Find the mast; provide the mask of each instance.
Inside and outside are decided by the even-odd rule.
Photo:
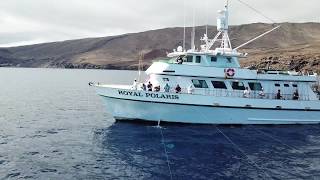
[[[208,35],[208,9],[209,5],[208,4],[208,0],[206,0],[206,23],[205,34]]]
[[[195,6],[193,9],[193,25],[191,37],[191,48],[194,52],[195,48]]]
[[[186,49],[186,7],[185,0],[182,2],[184,2],[183,6],[184,4],[183,8],[184,6],[184,21],[183,36],[183,51],[187,50]]]
[[[229,23],[229,19],[228,21],[229,16],[228,7],[228,0],[224,10],[222,10],[218,11],[217,26],[217,30],[222,33],[221,46],[219,47],[224,48],[231,48],[231,45],[230,40],[228,35]]]
[[[218,33],[217,34],[213,39],[209,39],[206,33],[203,38],[200,39],[205,42],[205,45],[202,45],[201,49],[205,52],[210,52],[210,50],[214,44],[214,43],[219,42],[220,42],[220,49],[216,49],[216,53],[218,51],[222,51],[224,55],[225,51],[231,51],[233,52],[228,54],[230,55],[240,55],[237,52],[238,49],[256,40],[272,32],[280,27],[281,26],[277,26],[266,32],[252,39],[233,49],[232,48],[231,42],[228,34],[229,24],[229,1],[227,0],[224,10],[222,10],[218,11],[217,24],[217,29]],[[247,55],[245,52],[244,57]],[[240,52],[241,56],[243,55]],[[242,2],[241,0],[238,1]],[[221,37],[221,39],[218,38]]]
[[[218,32],[214,38],[215,39],[209,39],[206,33],[203,38],[200,39],[206,43],[204,46],[203,50],[206,52],[209,52],[210,48],[211,49],[215,42],[220,41],[220,48],[224,49],[228,49],[232,48],[228,33],[229,26],[229,22],[228,17],[229,19],[228,4],[228,0],[226,4],[224,10],[220,10],[218,11],[217,24],[217,30]],[[221,35],[221,39],[217,39],[220,37]]]
[[[280,26],[275,27],[268,31],[252,39],[233,49],[231,43],[228,33],[229,27],[229,1],[227,0],[226,3],[224,10],[219,10],[218,12],[217,23],[217,29],[218,33],[216,35],[213,39],[209,39],[208,37],[207,26],[206,28],[206,32],[202,38],[199,40],[204,41],[205,44],[201,45],[200,50],[200,51],[205,53],[225,56],[234,57],[246,57],[248,53],[238,53],[237,50],[258,39],[272,32],[280,27]],[[196,51],[195,44],[195,9],[193,9],[193,26],[191,34],[191,46],[190,50],[187,51],[189,52],[194,52]],[[212,51],[211,49],[215,43],[220,43],[220,46]],[[176,53],[174,52],[168,54],[168,57],[176,55]],[[184,31],[184,37],[185,35],[185,29]],[[243,1],[239,0],[237,0],[241,2]],[[181,51],[178,52],[181,53]],[[184,45],[185,47],[185,42]]]

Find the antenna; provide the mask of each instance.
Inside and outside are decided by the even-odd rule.
[[[183,1],[184,13],[184,23],[183,38],[183,51],[187,50],[186,49],[186,5],[185,0]]]
[[[191,37],[191,49],[194,50],[195,50],[195,6],[193,9],[193,27]]]
[[[139,60],[138,69],[138,82],[140,82],[141,78],[141,67],[143,71],[143,67],[142,62],[144,58],[144,53],[141,51],[140,50],[139,57],[138,62]]]
[[[208,9],[209,5],[207,4],[209,4],[208,1],[209,0],[206,0],[206,35],[208,35]]]

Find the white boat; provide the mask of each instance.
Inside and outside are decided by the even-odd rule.
[[[236,51],[241,47],[278,28],[278,26],[236,48],[232,48],[228,33],[228,5],[224,10],[220,11],[217,20],[218,33],[213,39],[209,39],[206,34],[201,39],[204,43],[198,51],[193,45],[187,52],[183,47],[179,47],[168,55],[169,60],[154,62],[146,71],[148,78],[143,82],[136,82],[132,85],[118,85],[95,83],[91,84],[96,88],[98,94],[104,99],[107,109],[116,120],[135,120],[175,122],[182,123],[215,124],[315,124],[320,122],[320,99],[311,87],[317,82],[317,77],[313,75],[305,75],[292,72],[288,72],[261,70],[251,70],[240,67],[238,58],[246,57],[247,53],[240,53]],[[144,83],[147,87],[149,82],[154,86],[149,90],[142,87]],[[212,49],[216,43],[220,43],[218,47]],[[179,91],[178,84],[181,90]]]

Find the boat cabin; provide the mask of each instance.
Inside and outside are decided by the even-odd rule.
[[[187,65],[204,66],[209,66],[223,68],[240,68],[240,65],[238,60],[237,57],[226,56],[218,55],[203,54],[197,53],[187,53],[187,54],[174,57],[173,57],[170,59],[169,59],[168,63],[183,64]]]

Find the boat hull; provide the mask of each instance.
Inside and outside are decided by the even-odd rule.
[[[212,124],[316,124],[320,123],[320,111],[295,110],[275,109],[250,108],[232,107],[224,107],[204,105],[180,104],[145,101],[103,96],[108,111],[112,114],[116,120],[131,120],[160,121],[178,123]]]

